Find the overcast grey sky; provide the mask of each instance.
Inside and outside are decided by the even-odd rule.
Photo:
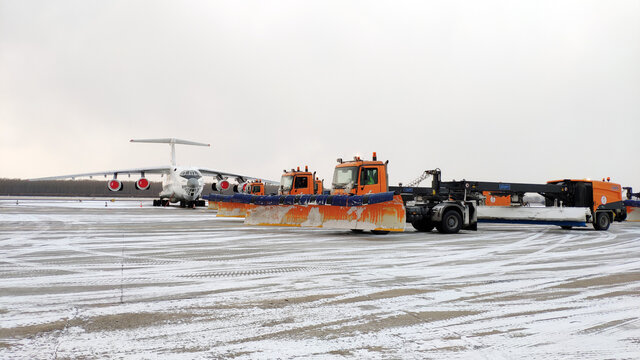
[[[611,177],[615,181],[640,188],[640,1],[175,1],[0,1],[0,177],[32,177],[167,164],[169,156],[167,145],[128,143],[131,138],[173,137],[212,143],[212,148],[179,146],[177,162],[278,180],[283,168],[308,165],[329,182],[336,159],[378,152],[379,158],[390,160],[390,182],[410,181],[426,169],[441,167],[445,179],[543,182],[555,178]]]

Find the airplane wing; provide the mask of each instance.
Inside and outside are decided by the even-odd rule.
[[[275,185],[280,183],[271,180],[267,180],[250,176],[236,174],[224,172],[216,170],[209,169],[203,168],[198,168],[199,171],[204,175],[219,177],[226,177],[233,178],[239,183],[241,183],[250,180],[254,180],[259,179],[266,183],[270,183]]]
[[[153,167],[130,169],[123,169],[106,171],[98,172],[77,174],[58,176],[37,178],[29,179],[30,181],[49,180],[60,180],[80,178],[87,177],[91,178],[95,176],[100,176],[109,177],[115,174],[140,174],[143,172],[146,174],[165,174],[169,172],[171,168],[167,166],[163,166],[161,167]]]

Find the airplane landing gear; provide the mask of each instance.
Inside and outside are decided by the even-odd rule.
[[[169,200],[163,199],[154,199],[153,202],[153,206],[168,206],[169,204]]]

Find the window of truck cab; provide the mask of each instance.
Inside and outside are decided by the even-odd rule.
[[[284,190],[291,190],[291,189],[293,185],[293,175],[283,175],[281,178],[281,188]]]
[[[351,183],[355,184],[357,182],[358,174],[358,166],[349,166],[345,167],[336,167],[334,171],[334,175],[332,183],[333,188],[338,189],[343,189],[347,187]]]
[[[376,167],[364,167],[364,165],[361,169],[360,174],[360,185],[374,185],[378,184],[378,168]]]
[[[308,178],[305,176],[297,176],[295,177],[294,188],[298,189],[303,188],[305,188],[305,190],[308,186]]]

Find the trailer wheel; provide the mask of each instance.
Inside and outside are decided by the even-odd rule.
[[[610,225],[610,219],[608,214],[604,213],[597,213],[596,216],[596,220],[593,225],[595,229],[601,231],[607,231]]]
[[[377,230],[371,230],[371,233],[375,235],[385,235],[389,233],[389,231]]]
[[[426,219],[422,219],[422,220],[413,221],[411,224],[417,231],[422,232],[430,232],[434,229],[434,225],[430,220]]]
[[[439,227],[437,227],[439,232],[449,234],[458,233],[462,226],[462,219],[460,215],[457,211],[453,210],[449,210],[444,213]]]

